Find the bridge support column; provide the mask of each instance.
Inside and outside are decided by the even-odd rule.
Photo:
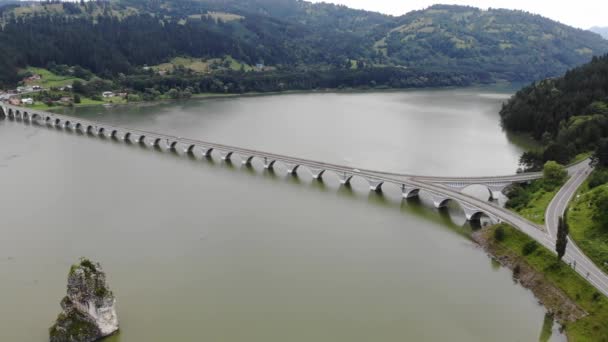
[[[268,170],[273,170],[274,164],[276,161],[277,160],[272,160],[266,157],[264,157],[264,168]]]
[[[297,175],[297,169],[298,169],[300,165],[296,164],[285,163],[286,169],[287,169],[287,173],[291,175]]]
[[[413,187],[406,186],[404,183],[401,187],[402,193],[403,198],[408,199],[416,197],[420,196],[419,195],[420,189]]]
[[[254,156],[249,156],[242,160],[242,165],[246,166],[247,167],[251,167]]]
[[[223,153],[220,152],[221,160],[227,162],[231,162],[231,158],[232,158],[234,152],[230,151],[231,152]]]
[[[370,187],[370,191],[373,191],[377,193],[381,193],[382,191],[382,186],[384,183],[384,181],[375,179],[368,179],[368,180]]]
[[[445,207],[446,207],[450,199],[450,198],[444,196],[431,193],[431,198],[433,202],[435,208],[438,209]]]
[[[351,183],[350,183],[352,179],[353,175],[345,172],[342,174],[337,176],[339,177],[340,184],[346,186],[346,187],[350,187]]]
[[[203,156],[207,158],[211,158],[212,157],[212,153],[214,149],[213,148],[209,148],[204,151]]]
[[[323,169],[316,169],[310,168],[310,169],[313,179],[320,181],[322,181],[322,176],[325,172],[327,170]]]

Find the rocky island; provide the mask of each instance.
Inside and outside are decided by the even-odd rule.
[[[67,295],[61,301],[62,310],[55,323],[50,329],[50,342],[93,342],[118,332],[119,327],[115,305],[116,301],[106,282],[105,274],[99,263],[94,263],[87,259],[82,258],[79,263],[72,266],[68,275]]]

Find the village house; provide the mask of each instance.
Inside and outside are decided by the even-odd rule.
[[[14,96],[8,99],[10,100],[8,101],[10,105],[19,105],[21,104],[21,100],[17,97]]]
[[[21,98],[21,103],[25,105],[33,105],[34,101],[32,98],[23,98],[22,100]]]
[[[115,94],[113,92],[109,91],[106,91],[102,93],[102,96],[105,98],[109,98],[114,97]]]

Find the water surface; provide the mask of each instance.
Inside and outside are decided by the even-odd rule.
[[[271,174],[255,163],[253,169],[164,152],[5,119],[0,122],[0,236],[0,341],[47,341],[47,329],[59,311],[69,265],[84,255],[102,263],[118,300],[122,332],[111,342],[186,341],[394,341],[398,340],[467,341],[532,341],[548,334],[544,310],[528,291],[513,283],[510,272],[497,266],[466,237],[471,230],[457,206],[441,212],[430,209],[426,200],[401,202],[398,189],[388,187],[384,196],[367,193],[366,184],[355,182],[352,189],[340,188],[335,178],[319,184],[303,173],[296,178],[286,176],[283,169]],[[361,94],[312,94],[180,102],[130,107],[87,109],[76,114],[128,126],[327,161],[402,172],[460,175],[513,173],[521,148],[511,143],[499,127],[496,112],[503,97],[476,90],[451,90]]]

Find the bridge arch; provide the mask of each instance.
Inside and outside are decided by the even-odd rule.
[[[146,136],[144,135],[140,135],[138,139],[137,138],[137,143],[144,145],[145,143]]]
[[[88,125],[86,129],[86,133],[89,134],[93,134],[94,128],[92,125]]]
[[[123,140],[130,143],[131,142],[130,138],[131,140],[131,134],[132,136],[131,132],[126,132],[123,137]]]
[[[179,143],[180,142],[176,140],[174,141],[170,144],[170,150],[176,152],[177,150],[177,146]]]
[[[113,129],[110,135],[110,138],[115,139],[117,139],[118,132],[115,128],[114,131]]]
[[[105,133],[105,129],[104,127],[100,127],[98,130],[98,132],[97,132],[99,136],[106,136],[104,135]]]

